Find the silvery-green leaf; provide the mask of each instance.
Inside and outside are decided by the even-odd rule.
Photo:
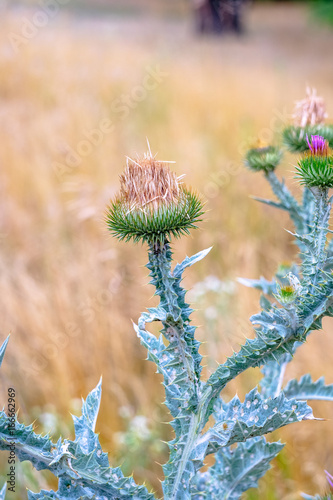
[[[198,500],[202,498],[213,500],[238,500],[244,492],[257,486],[258,481],[267,471],[271,467],[270,463],[273,458],[280,452],[284,445],[280,443],[267,443],[264,438],[253,438],[243,443],[239,443],[235,449],[226,448],[216,453],[215,464],[205,473],[196,476],[192,486],[193,496],[193,500]]]
[[[289,381],[283,391],[286,397],[301,400],[324,400],[333,401],[333,384],[325,385],[324,377],[319,378],[316,382],[313,382],[310,375],[308,374],[302,377],[299,381],[295,379]]]
[[[1,346],[0,349],[0,366],[1,366],[5,353],[7,345],[9,340],[9,336],[8,336]]]
[[[7,488],[7,483],[4,483],[4,484],[0,491],[0,500],[5,500]]]

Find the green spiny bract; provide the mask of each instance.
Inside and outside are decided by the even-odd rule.
[[[296,177],[300,182],[302,184],[309,188],[313,188],[316,187],[324,189],[331,188],[333,187],[333,156],[320,156],[311,154],[300,159],[296,168]]]
[[[106,215],[106,222],[111,234],[121,240],[136,242],[140,241],[157,246],[162,246],[172,237],[177,238],[190,232],[201,219],[204,213],[202,201],[197,194],[183,185],[173,172],[171,172],[166,162],[158,162],[149,154],[135,160],[129,160],[125,171],[121,177],[121,190],[118,196],[111,202]]]
[[[262,171],[266,173],[266,174],[275,170],[275,169],[279,164],[281,160],[282,156],[282,151],[276,147],[272,146],[268,146],[266,147],[262,147],[250,149],[246,154],[245,163],[251,170],[256,171]]]
[[[161,205],[155,209],[148,207],[145,209],[132,209],[120,198],[112,202],[108,210],[107,217],[107,225],[112,235],[121,240],[138,242],[139,241],[150,243],[160,242],[163,243],[173,237],[177,238],[185,234],[189,234],[190,230],[197,227],[196,223],[200,221],[203,214],[202,203],[196,194],[188,190],[184,187],[181,187],[179,197],[176,202],[171,202],[168,206]]]

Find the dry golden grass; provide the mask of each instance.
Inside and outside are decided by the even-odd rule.
[[[118,409],[125,406],[134,414],[145,414],[153,426],[167,415],[157,410],[164,394],[152,364],[144,362],[145,355],[130,325],[146,307],[155,304],[147,277],[145,248],[119,243],[107,236],[102,214],[109,199],[118,189],[118,178],[125,164],[125,157],[146,151],[146,136],[159,160],[175,160],[177,176],[186,173],[186,183],[201,191],[207,198],[208,214],[200,232],[174,245],[176,259],[214,244],[208,259],[190,271],[184,283],[189,287],[209,273],[224,278],[271,276],[280,262],[293,259],[295,250],[284,228],[291,228],[286,216],[252,201],[248,195],[271,196],[264,180],[241,167],[243,151],[258,138],[271,141],[285,124],[295,99],[303,98],[306,83],[316,87],[326,99],[329,115],[333,116],[331,57],[333,34],[309,24],[306,12],[302,7],[256,7],[248,18],[248,33],[241,38],[195,39],[188,20],[166,20],[151,15],[135,17],[82,18],[63,10],[15,53],[9,42],[11,32],[19,35],[24,18],[31,19],[35,10],[12,11],[1,17],[0,50],[0,230],[1,336],[13,333],[1,372],[1,400],[5,402],[7,386],[15,386],[21,415],[27,422],[40,411],[60,412],[60,430],[66,433],[75,400],[89,392],[103,374],[103,400],[98,426],[105,449],[116,455],[115,433],[124,425]],[[332,421],[301,423],[278,433],[287,444],[286,450],[253,498],[293,500],[297,491],[317,492],[325,486],[323,468],[333,470],[332,454],[333,438]],[[220,335],[212,338],[206,325],[198,332],[200,339],[211,338],[212,345],[205,344],[201,352],[215,354],[219,363],[252,331],[247,318],[258,310],[258,294],[240,287],[227,313],[219,321]],[[333,382],[331,323],[326,322],[323,331],[312,336],[289,367],[288,378],[310,371],[315,378],[325,373],[327,382]],[[69,150],[77,150],[91,131],[104,126],[102,138],[72,166],[64,166]],[[231,383],[228,394],[243,394],[259,380],[256,371]],[[147,73],[158,66],[163,73],[161,81],[140,100]],[[160,465],[152,464],[149,470],[138,465],[136,472],[139,480],[146,479],[158,489],[154,474],[162,475]],[[316,415],[333,418],[333,405],[315,405]],[[292,157],[288,157],[283,174],[297,191],[292,176]],[[119,97],[130,95],[127,111],[119,109]],[[214,367],[214,360],[207,360],[207,372]],[[195,319],[202,322],[200,311]],[[223,334],[226,328],[233,336]]]

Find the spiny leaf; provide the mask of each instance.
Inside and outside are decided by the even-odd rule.
[[[287,398],[293,398],[303,400],[326,400],[333,401],[333,384],[325,385],[324,377],[319,378],[316,382],[313,382],[310,373],[302,377],[299,381],[295,379],[289,381],[283,391]]]
[[[7,450],[10,443],[15,442],[15,449],[16,457],[21,461],[29,460],[37,470],[50,470],[59,480],[59,492],[42,492],[38,494],[29,493],[31,499],[52,498],[76,500],[80,498],[95,498],[101,500],[106,498],[121,499],[154,500],[154,495],[149,493],[145,487],[136,485],[133,479],[124,477],[119,468],[110,468],[107,455],[103,453],[97,436],[93,431],[97,416],[101,392],[100,382],[83,403],[83,413],[81,417],[74,417],[76,436],[76,441],[60,440],[55,444],[46,436],[41,436],[33,432],[32,426],[26,426],[15,420],[14,428],[11,421],[4,412],[0,412],[0,449]]]
[[[294,399],[287,399],[282,392],[278,397],[266,399],[261,396],[255,388],[246,395],[244,403],[241,403],[237,395],[227,404],[223,404],[214,410],[214,417],[217,421],[215,425],[204,434],[199,442],[207,441],[207,449],[206,454],[214,453],[222,447],[229,446],[234,443],[244,441],[251,437],[258,437],[275,430],[292,422],[314,419],[311,408],[304,402],[298,401]]]
[[[284,354],[276,361],[270,361],[263,366],[261,370],[263,374],[263,377],[260,382],[261,392],[262,396],[266,398],[271,397],[276,397],[281,389],[282,382],[284,373],[287,364],[291,361],[292,357],[290,354]]]
[[[183,273],[187,267],[189,267],[198,262],[207,256],[210,251],[211,251],[212,247],[208,247],[210,248],[205,249],[190,257],[186,257],[181,263],[176,265],[173,272],[173,276],[177,278],[181,278]]]
[[[304,233],[308,232],[308,230],[305,213],[301,205],[297,201],[286,186],[284,180],[280,181],[276,176],[275,172],[271,171],[266,174],[266,178],[270,184],[273,192],[280,201],[283,206],[289,213],[290,217],[299,233]]]
[[[265,294],[267,295],[271,295],[276,292],[276,282],[275,280],[269,281],[263,277],[261,276],[259,280],[242,278],[237,278],[237,281],[241,284],[245,286],[257,289],[261,291]]]
[[[256,487],[259,479],[265,474],[270,467],[271,460],[280,452],[284,445],[280,443],[267,443],[265,438],[253,438],[243,443],[239,443],[235,449],[226,448],[216,453],[215,459],[215,463],[205,474],[198,473],[193,482],[193,500],[198,500],[202,499],[211,500],[238,500],[244,492],[251,488]]]
[[[1,489],[0,492],[0,500],[5,500],[6,493],[7,487],[7,483],[5,483]]]
[[[0,366],[1,366],[5,353],[9,339],[9,336],[8,336],[1,346],[0,349]]]
[[[281,203],[266,199],[254,196],[251,196],[252,200],[253,198],[254,200],[272,207],[287,211],[290,209]]]

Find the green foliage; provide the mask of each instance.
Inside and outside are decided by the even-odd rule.
[[[331,0],[312,0],[312,4],[311,6],[313,14],[317,19],[331,26],[333,26],[333,6]]]

